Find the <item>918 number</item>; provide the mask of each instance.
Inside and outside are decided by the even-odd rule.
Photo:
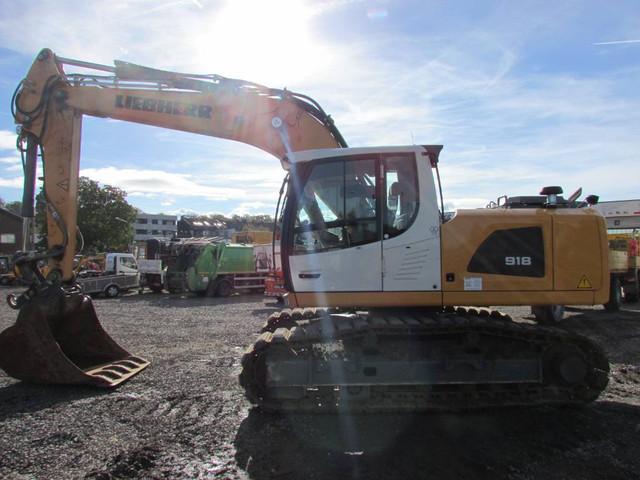
[[[532,266],[532,260],[530,256],[506,256],[505,259],[505,266]]]

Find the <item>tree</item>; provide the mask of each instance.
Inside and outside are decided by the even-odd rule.
[[[137,215],[137,210],[126,201],[126,192],[118,188],[107,185],[101,187],[99,183],[86,177],[80,177],[78,189],[78,225],[84,239],[84,252],[123,251],[127,250],[133,239],[134,234],[132,225]],[[46,205],[42,191],[37,195],[36,214],[36,224],[40,233],[46,236],[46,226],[45,215]]]
[[[222,217],[223,221],[229,228],[233,228],[237,231],[248,230],[272,230],[274,219],[269,215],[264,214],[260,215],[241,215],[233,214],[230,218]]]

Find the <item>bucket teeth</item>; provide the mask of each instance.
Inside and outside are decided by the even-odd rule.
[[[126,359],[103,365],[87,370],[84,373],[89,376],[102,379],[108,383],[107,387],[114,387],[127,380],[141,371],[149,365],[149,362],[138,357],[132,356]]]

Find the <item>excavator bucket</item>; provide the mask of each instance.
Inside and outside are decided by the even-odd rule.
[[[104,330],[101,326],[90,298],[80,293],[67,293],[60,289],[53,289],[45,294],[36,296],[21,307],[16,323],[0,334],[0,367],[11,377],[34,383],[87,385],[109,388],[115,387],[140,372],[150,364],[147,360],[132,355],[118,345]]]

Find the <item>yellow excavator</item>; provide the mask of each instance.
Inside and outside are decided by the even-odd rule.
[[[595,400],[608,383],[609,362],[598,345],[584,337],[557,328],[513,322],[508,316],[484,307],[491,305],[539,306],[601,304],[608,299],[607,241],[604,220],[597,212],[563,200],[557,187],[544,188],[533,207],[460,210],[453,216],[445,214],[438,167],[441,145],[349,148],[329,115],[311,97],[216,75],[194,75],[163,71],[116,61],[113,67],[63,58],[46,49],[41,51],[13,97],[14,113],[25,158],[25,206],[31,211],[38,151],[42,159],[48,214],[48,251],[35,253],[26,249],[14,260],[31,286],[11,303],[20,310],[16,324],[0,334],[0,366],[12,377],[36,382],[90,384],[111,388],[143,370],[149,362],[124,351],[101,328],[90,299],[73,287],[73,257],[76,252],[76,203],[82,115],[92,115],[198,133],[251,144],[277,157],[286,171],[276,215],[281,228],[281,256],[289,308],[268,317],[258,340],[243,354],[240,381],[250,402],[269,410],[322,411],[404,411],[464,409],[506,405],[579,404]],[[43,279],[35,265],[42,258],[60,267],[63,282],[56,284]],[[93,73],[66,73],[73,66]]]

